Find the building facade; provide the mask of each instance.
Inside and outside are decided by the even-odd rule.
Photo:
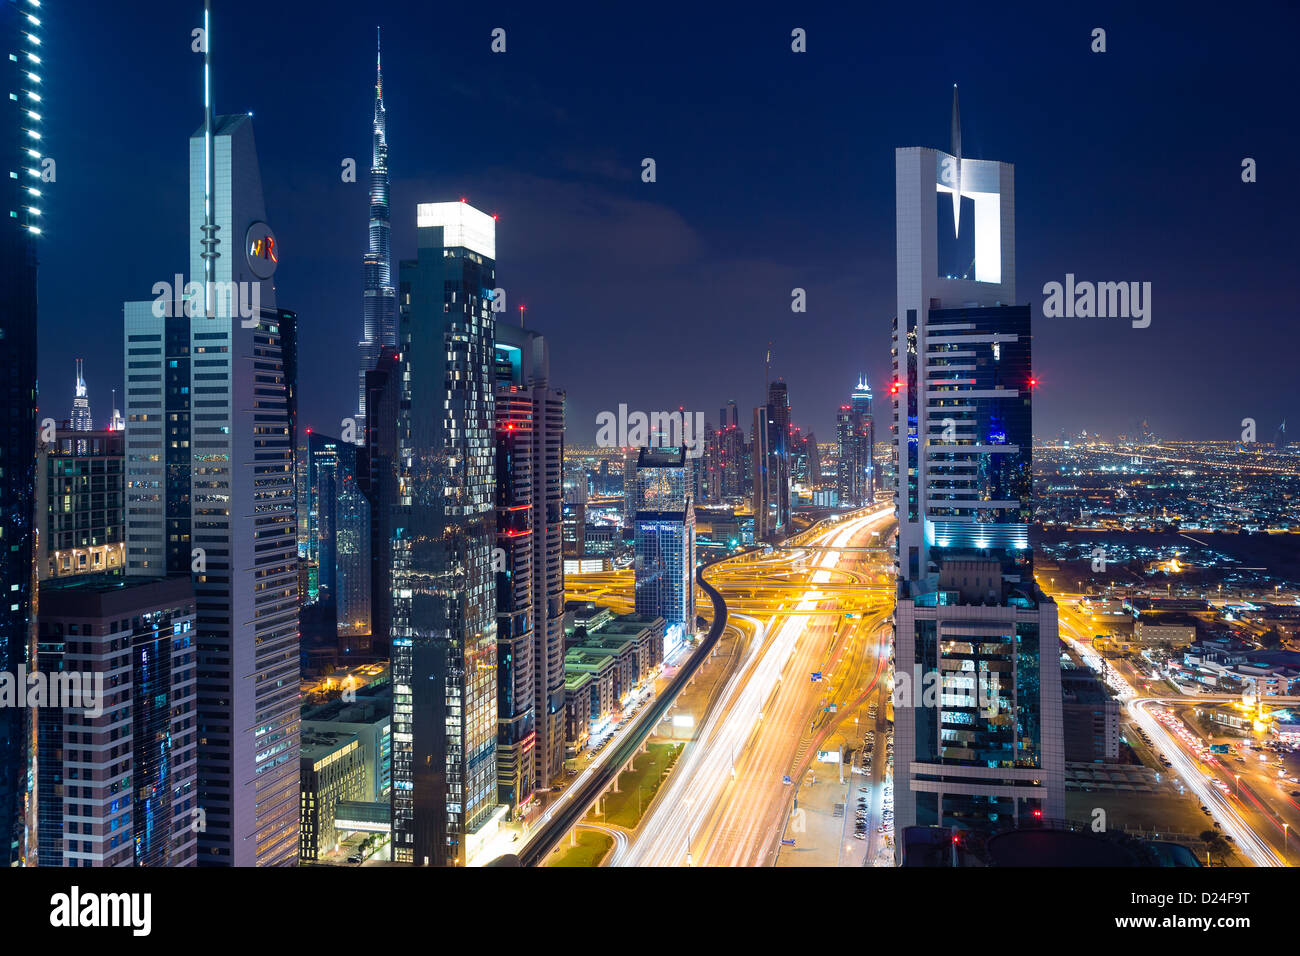
[[[1014,180],[1010,164],[962,158],[956,120],[953,152],[909,147],[896,150],[898,312],[895,320],[893,401],[898,531],[898,585],[895,621],[895,826],[954,826],[969,830],[996,831],[1037,819],[1064,817],[1064,751],[1056,607],[1036,586],[1029,540],[1033,381],[1028,307],[1015,305]]]
[[[251,117],[243,115],[213,117],[190,138],[190,283],[173,276],[154,287],[168,289],[154,301],[125,304],[127,501],[126,542],[128,576],[191,573],[196,591],[199,640],[199,799],[207,824],[200,836],[199,865],[286,865],[298,859],[299,780],[298,747],[299,613],[295,457],[297,348],[295,313],[275,306],[274,272],[280,255],[265,215]]]
[[[377,45],[376,77],[372,131],[372,163],[370,174],[368,248],[364,258],[363,338],[359,344],[360,357],[358,417],[362,424],[367,417],[367,372],[375,367],[384,348],[397,348],[396,293],[392,280],[391,229],[389,198],[388,149],[386,138],[386,112],[384,104],[381,52]]]
[[[838,472],[837,478],[839,505],[847,507],[862,506],[872,501],[875,493],[875,471],[873,453],[875,437],[871,389],[864,376],[851,394],[849,402],[841,406],[837,415]]]
[[[124,433],[115,431],[81,432],[57,429],[53,441],[41,445],[36,499],[41,508],[41,533],[38,537],[37,572],[40,579],[83,574],[122,574],[124,570]]]
[[[531,450],[531,575],[533,695],[535,718],[534,788],[553,788],[564,768],[564,537],[565,529],[563,471],[565,420],[565,393],[550,386],[549,345],[539,333],[504,324],[496,328],[497,380],[497,401],[527,402],[532,421]]]
[[[422,203],[417,210],[418,258],[400,263],[400,387],[391,543],[392,571],[391,651],[394,689],[392,831],[394,860],[419,865],[466,865],[472,838],[492,818],[497,802],[497,661],[496,582],[491,566],[496,536],[495,496],[493,298],[495,286],[495,219],[463,203]]]
[[[43,156],[42,152],[41,85],[44,29],[28,20],[29,6],[16,0],[0,1],[0,33],[7,55],[0,64],[6,96],[0,97],[5,159],[3,187],[6,214],[0,226],[0,378],[0,412],[7,427],[0,431],[0,584],[0,672],[13,673],[35,661],[34,601],[36,596],[35,555],[37,424],[37,242],[41,229]],[[0,708],[0,866],[35,861],[35,811],[28,788],[33,715],[26,708]]]
[[[52,690],[57,683],[69,690],[80,685],[81,699],[51,700],[38,710],[38,777],[40,859],[44,866],[191,866],[196,863],[202,815],[197,788],[197,711],[196,610],[191,580],[187,575],[153,579],[70,577],[42,583],[39,664]]]
[[[638,508],[635,519],[635,610],[638,615],[664,618],[668,630],[667,653],[671,654],[683,640],[694,635],[696,621],[694,576],[696,559],[695,518],[685,448],[641,448],[636,476]]]

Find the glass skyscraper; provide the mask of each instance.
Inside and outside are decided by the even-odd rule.
[[[417,258],[400,263],[401,394],[395,463],[396,497],[392,518],[392,667],[394,688],[392,830],[394,860],[420,865],[465,865],[476,834],[490,821],[497,803],[497,658],[496,581],[491,567],[496,534],[493,315],[491,308],[495,286],[495,219],[465,203],[422,203],[417,210]]]
[[[499,768],[502,802],[516,809],[533,790],[551,788],[562,773],[565,747],[564,598],[563,538],[565,530],[563,465],[565,394],[549,386],[549,350],[546,340],[536,332],[508,325],[496,326],[497,536],[505,567],[498,566]],[[579,478],[585,499],[586,473]]]
[[[634,524],[635,540],[635,612],[646,618],[663,617],[668,633],[665,643],[668,652],[683,639],[694,633],[696,617],[694,580],[696,552],[694,505],[685,447],[642,448],[639,453],[636,473],[637,507]]]
[[[297,863],[298,787],[299,606],[295,469],[297,316],[276,306],[273,274],[280,256],[265,213],[251,116],[243,113],[206,119],[189,142],[190,281],[202,292],[180,303],[182,277],[166,277],[172,296],[125,304],[127,576],[192,575],[198,618],[198,802],[206,823],[199,837],[199,865],[283,865]],[[211,316],[197,298],[212,289]]]
[[[381,54],[377,47],[376,74],[372,136],[372,165],[370,171],[370,207],[367,251],[364,257],[363,339],[359,344],[360,356],[358,416],[363,422],[367,415],[366,372],[375,367],[382,348],[395,348],[397,343],[395,292],[392,281],[391,230],[389,199],[388,148],[386,138],[386,112],[383,99],[383,80]]]
[[[1029,308],[1015,303],[1014,170],[1009,164],[964,158],[956,145],[952,154],[920,147],[896,150],[898,312],[895,320],[893,401],[898,537],[898,585],[895,621],[895,803],[900,855],[908,827],[944,827],[985,833],[1064,816],[1064,754],[1056,605],[1036,587],[1029,541],[1033,387]],[[942,251],[972,241],[974,257],[960,253],[955,272],[943,265]]]
[[[3,76],[4,96],[0,98],[0,137],[4,144],[4,219],[0,226],[0,411],[5,426],[0,431],[0,615],[0,672],[15,674],[35,661],[34,598],[34,521],[37,441],[37,239],[41,231],[43,151],[42,20],[46,12],[27,0],[0,0],[0,37],[4,42]],[[34,808],[30,803],[31,714],[24,708],[0,707],[0,866],[35,861]]]
[[[872,392],[864,376],[851,393],[849,404],[841,405],[837,418],[837,437],[839,457],[837,477],[839,505],[848,507],[859,506],[869,503],[874,498],[875,472],[872,450],[874,442],[874,420],[872,410]]]

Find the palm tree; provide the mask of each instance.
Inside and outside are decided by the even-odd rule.
[[[1202,831],[1199,838],[1206,844],[1207,852],[1207,865],[1212,865],[1211,860],[1211,853],[1218,854],[1222,857],[1226,857],[1228,850],[1228,845],[1220,833],[1216,830],[1210,830]]]

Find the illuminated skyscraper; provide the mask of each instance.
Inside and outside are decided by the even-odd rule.
[[[496,326],[497,407],[497,543],[505,557],[505,569],[498,567],[499,769],[502,802],[517,807],[534,789],[550,789],[563,772],[565,722],[563,520],[563,485],[564,393],[549,387],[549,349],[542,335],[512,325]],[[585,498],[586,474],[581,474],[581,488]]]
[[[299,810],[299,612],[295,467],[297,315],[276,307],[274,277],[280,250],[267,222],[250,115],[217,116],[212,112],[209,61],[215,36],[206,17],[208,54],[205,58],[205,119],[189,141],[190,282],[167,276],[172,295],[125,305],[127,576],[193,575],[198,621],[198,804],[206,824],[199,837],[199,866],[285,865],[296,863]]]
[[[837,433],[839,457],[838,477],[838,495],[840,505],[848,507],[860,506],[870,502],[873,498],[875,473],[872,449],[874,442],[874,421],[872,411],[872,391],[863,376],[851,394],[849,403],[841,406],[837,418]]]
[[[919,825],[994,831],[1039,818],[1064,817],[1064,758],[1056,606],[1035,584],[1028,535],[1031,487],[1031,332],[1028,306],[1015,306],[1014,178],[1012,165],[961,157],[954,90],[954,152],[915,147],[896,150],[898,315],[895,321],[893,406],[897,463],[898,584],[895,632],[895,799],[897,828]]]
[[[393,753],[392,835],[394,860],[421,865],[465,865],[497,817],[497,659],[496,580],[491,566],[496,535],[493,316],[491,304],[495,282],[495,219],[465,203],[422,203],[417,210],[417,258],[400,263],[401,398],[397,424],[396,501],[391,522],[392,591]]]
[[[79,358],[75,360],[77,370],[72,411],[70,421],[71,429],[75,431],[92,431],[94,427],[89,403],[88,390],[83,373],[83,360]]]
[[[35,660],[34,599],[34,540],[37,421],[37,238],[41,230],[43,154],[43,19],[47,13],[30,0],[0,0],[0,36],[4,50],[0,136],[4,150],[4,217],[0,227],[0,397],[0,415],[5,424],[0,433],[0,625],[0,672],[15,674],[21,666],[29,669]],[[29,798],[31,712],[24,708],[4,707],[0,709],[0,866],[35,861],[35,809]]]
[[[363,340],[359,343],[360,359],[358,416],[363,422],[367,413],[366,372],[374,367],[383,347],[395,348],[397,343],[395,292],[392,281],[391,244],[391,226],[389,204],[388,148],[386,140],[386,112],[384,104],[381,52],[377,44],[376,78],[372,134],[372,165],[370,171],[370,198],[369,243],[364,259]]]
[[[87,685],[89,674],[108,675],[96,713],[77,706],[45,706],[38,710],[38,784],[40,859],[45,866],[194,866],[199,838],[193,826],[199,806],[196,784],[197,750],[195,628],[195,597],[189,575],[149,579],[94,576],[48,580],[41,585],[39,662],[42,672],[78,676]]]
[[[666,655],[694,632],[696,616],[694,579],[696,554],[694,507],[686,448],[642,448],[639,453],[636,476],[638,506],[635,517],[635,612],[647,618],[662,617],[666,623]]]
[[[786,382],[774,382],[769,385],[767,403],[755,409],[753,448],[753,490],[754,536],[756,541],[784,537],[789,533],[791,468],[790,447],[790,410]]]

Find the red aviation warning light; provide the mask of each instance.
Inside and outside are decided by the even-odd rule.
[[[1037,387],[1039,383],[1037,378],[1031,376],[1028,381],[1028,386],[1032,389]]]
[[[890,391],[891,395],[898,395],[902,388],[902,383],[896,379],[890,384]]]

